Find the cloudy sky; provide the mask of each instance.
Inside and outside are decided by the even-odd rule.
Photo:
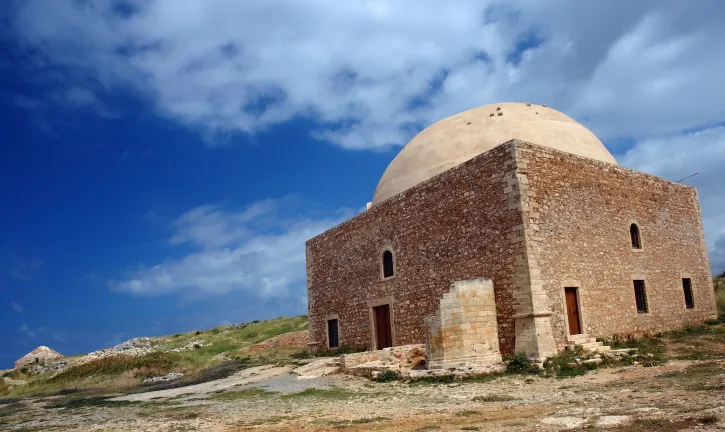
[[[527,101],[546,104],[568,114],[595,131],[622,165],[674,180],[700,172],[685,182],[699,188],[713,271],[725,271],[725,53],[725,4],[721,1],[488,1],[176,0],[6,0],[0,8],[0,114],[3,120],[0,160],[0,328],[5,339],[0,352],[0,368],[41,343],[68,354],[96,349],[134,336],[169,333],[274,316],[305,313],[304,241],[356,213],[370,200],[379,177],[401,146],[423,127],[462,110],[498,101]]]

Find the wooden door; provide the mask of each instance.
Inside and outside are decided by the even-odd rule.
[[[565,288],[566,305],[568,320],[569,334],[574,335],[581,334],[581,326],[578,302],[578,297],[577,288]]]
[[[376,334],[377,340],[377,349],[381,349],[389,347],[392,347],[392,331],[390,321],[390,309],[389,305],[382,305],[374,308]]]

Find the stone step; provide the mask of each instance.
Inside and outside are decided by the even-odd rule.
[[[585,343],[577,344],[579,346],[583,349],[587,350],[588,349],[592,350],[590,349],[598,348],[603,346],[603,342],[598,342],[594,341],[596,342],[589,342]]]

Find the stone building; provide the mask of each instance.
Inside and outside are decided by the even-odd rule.
[[[521,351],[534,358],[549,357],[574,340],[658,332],[700,322],[715,316],[715,302],[697,192],[694,188],[621,167],[593,133],[569,117],[546,106],[524,103],[502,103],[476,108],[439,121],[412,138],[388,166],[366,211],[306,242],[311,349],[319,350],[339,346],[379,348],[427,342],[434,361],[479,358],[495,361],[501,355]]]

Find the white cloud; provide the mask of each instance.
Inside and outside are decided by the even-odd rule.
[[[172,237],[172,243],[190,242],[201,249],[180,259],[142,268],[125,280],[111,282],[112,288],[138,295],[159,295],[178,292],[193,296],[212,294],[224,294],[234,291],[242,291],[260,298],[295,296],[304,296],[305,280],[305,241],[348,218],[352,213],[346,210],[334,219],[291,218],[285,215],[284,205],[288,200],[267,200],[251,204],[241,212],[224,210],[221,206],[212,205],[203,206],[190,210],[171,224],[177,231]]]
[[[31,330],[27,324],[23,324],[19,327],[18,331],[22,334],[29,338],[35,338],[41,329],[35,330]]]
[[[419,128],[456,112],[489,102],[519,100],[546,103],[581,119],[605,139],[661,135],[725,120],[725,87],[719,84],[725,68],[725,45],[712,42],[725,39],[725,5],[716,0],[684,4],[679,1],[611,1],[602,4],[574,1],[458,1],[454,6],[437,0],[349,1],[320,0],[302,3],[291,0],[257,2],[186,0],[129,1],[124,9],[115,1],[56,2],[51,0],[20,1],[11,21],[20,43],[38,50],[45,62],[73,67],[82,78],[98,80],[108,88],[126,88],[151,99],[160,114],[212,134],[237,131],[254,132],[298,116],[310,116],[321,124],[314,135],[351,148],[372,148],[391,144],[402,145]],[[535,34],[541,43],[522,53],[515,46]],[[520,62],[509,62],[513,54],[520,55]],[[413,100],[421,100],[423,104],[411,109]],[[429,94],[435,82],[441,87]]]
[[[725,165],[725,127],[715,127],[703,131],[679,135],[667,138],[644,140],[638,143],[619,160],[621,165],[656,175],[673,181],[677,181],[699,171],[697,175],[682,182],[697,187],[702,210],[707,242],[710,247],[709,252],[713,271],[717,273],[725,271],[725,194],[723,169]]]
[[[15,312],[22,313],[24,310],[23,306],[15,302],[11,302],[11,304],[10,304],[12,308]]]
[[[53,0],[18,1],[7,22],[20,45],[36,53],[36,68],[67,66],[73,77],[63,90],[66,102],[93,103],[99,92],[88,93],[89,89],[126,90],[149,100],[159,114],[212,136],[234,132],[253,133],[300,116],[312,119],[317,124],[312,136],[349,148],[374,148],[404,144],[417,130],[448,115],[489,102],[517,100],[545,103],[568,114],[587,125],[617,153],[614,143],[621,138],[640,142],[622,161],[625,165],[673,179],[690,168],[703,172],[692,181],[698,185],[714,269],[725,267],[725,238],[720,227],[725,216],[713,153],[724,150],[701,135],[682,135],[687,130],[710,128],[709,134],[718,135],[713,126],[725,122],[725,43],[725,3],[719,0],[691,2],[660,0],[585,2],[575,0],[457,1],[455,5],[437,0],[361,1],[235,1],[175,0],[58,2]],[[253,247],[257,229],[237,220],[244,216],[211,206],[192,210],[177,221],[171,243],[200,245],[201,251],[182,260],[152,267],[118,286],[133,292],[167,292],[195,285],[227,290],[243,285],[271,293],[287,282],[251,269],[273,251]],[[283,248],[295,237],[293,230],[271,237]],[[18,97],[17,103],[32,109],[36,102]],[[221,268],[222,280],[206,269]]]

